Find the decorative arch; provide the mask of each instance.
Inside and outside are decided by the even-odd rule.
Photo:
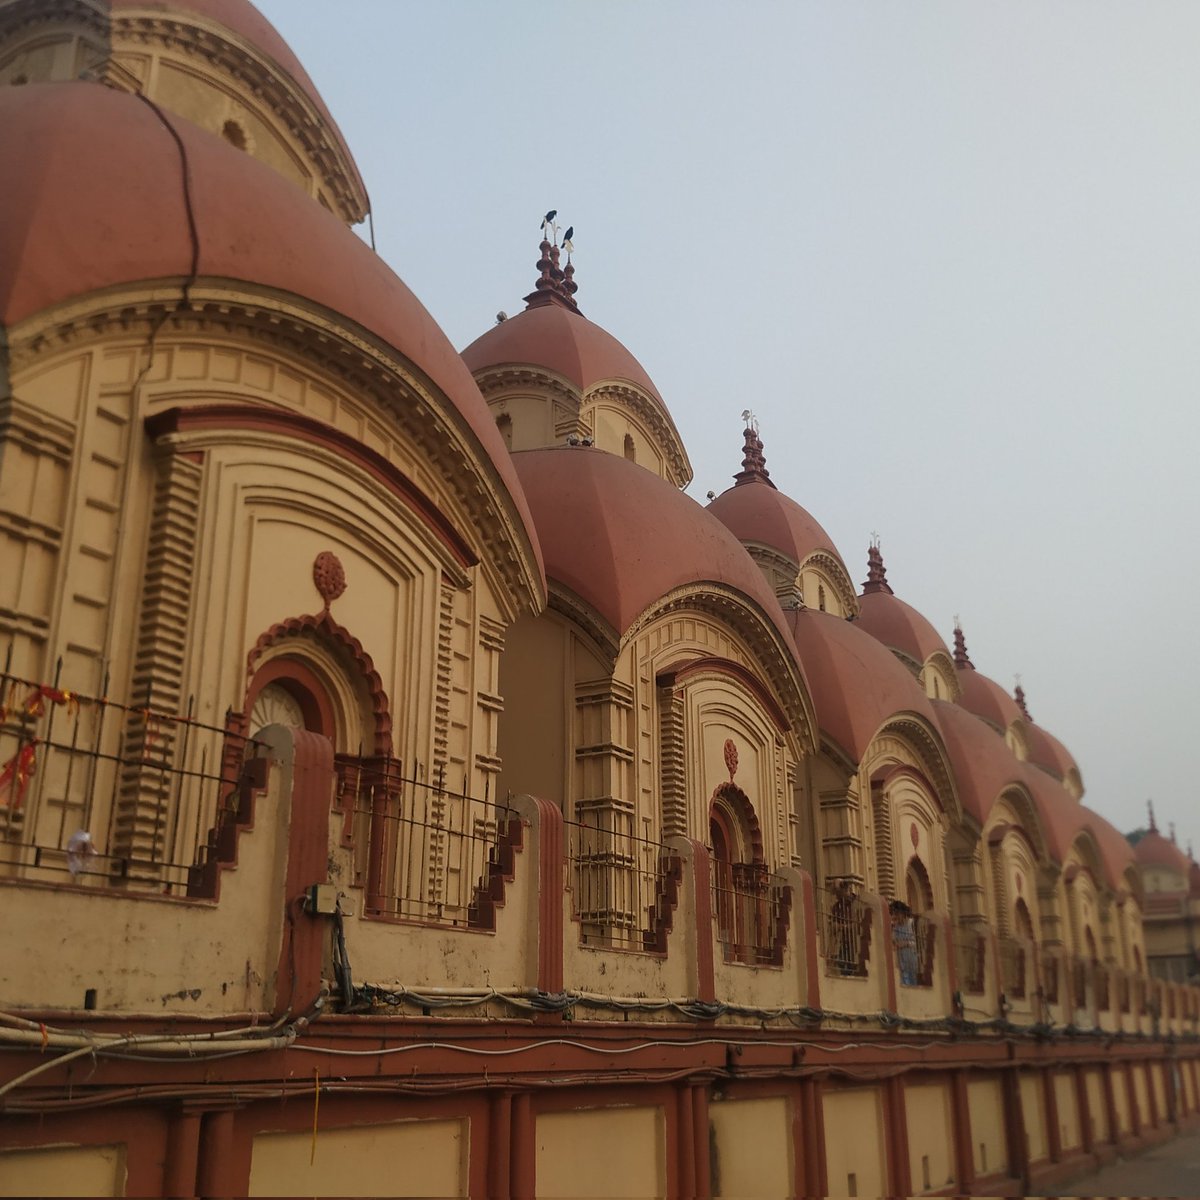
[[[327,689],[313,686],[318,677],[302,655],[271,657],[263,664],[271,649],[291,643],[300,651],[308,638],[322,642],[354,671],[349,682],[361,689],[373,719],[373,754],[388,755],[392,752],[392,719],[388,700],[381,677],[361,642],[334,619],[327,608],[320,613],[291,618],[273,625],[260,636],[248,654],[246,665],[247,690],[243,712],[247,715],[259,691],[270,682],[290,681],[291,689],[298,699],[307,691],[310,710],[324,727],[318,730],[332,737],[333,713]],[[327,709],[321,709],[322,692]]]
[[[935,905],[931,880],[927,869],[919,856],[915,854],[910,857],[905,870],[905,901],[913,914],[920,914],[932,911]]]
[[[948,755],[941,737],[923,718],[913,713],[902,713],[889,718],[874,735],[872,743],[890,734],[898,738],[910,747],[921,764],[921,775],[940,809],[954,825],[962,822],[963,812]]]
[[[762,831],[756,812],[746,793],[733,782],[720,784],[714,791],[709,807],[710,833],[721,832],[729,853],[728,862],[761,864],[765,863]],[[718,848],[714,843],[714,855]]]

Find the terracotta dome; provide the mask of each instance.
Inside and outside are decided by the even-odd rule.
[[[1065,780],[1071,772],[1080,775],[1076,762],[1063,744],[1056,738],[1038,725],[1029,723],[1025,731],[1030,760],[1049,772],[1060,780]]]
[[[602,382],[613,380],[633,383],[661,403],[661,397],[643,367],[616,338],[578,312],[559,304],[552,303],[530,308],[495,325],[462,351],[462,358],[473,373],[501,365],[529,365],[544,368],[562,376],[583,392]]]
[[[760,543],[786,556],[799,567],[813,552],[822,551],[833,557],[849,578],[844,563],[832,540],[820,524],[798,503],[777,489],[765,467],[762,442],[754,428],[747,428],[743,470],[735,477],[736,483],[708,504],[708,511],[725,525],[742,542]]]
[[[937,721],[929,700],[909,671],[885,648],[846,619],[809,609],[795,609],[786,613],[812,693],[821,732],[829,737],[856,762],[860,762],[874,736],[888,719],[900,713],[915,713],[937,729]]]
[[[94,83],[32,84],[0,90],[0,213],[0,327],[9,327],[56,304],[113,286],[186,278],[192,269],[193,253],[181,179],[179,146],[152,109],[135,97]],[[504,443],[470,374],[440,328],[407,287],[345,224],[270,168],[185,120],[171,121],[187,155],[192,213],[198,234],[197,279],[244,282],[300,297],[349,320],[395,349],[444,393],[507,489],[523,528],[532,530],[527,505]],[[533,555],[538,556],[536,538],[529,534]]]
[[[1085,806],[1079,806],[1085,822],[1084,827],[1088,829],[1098,844],[1101,860],[1108,874],[1108,881],[1116,892],[1127,888],[1125,877],[1126,871],[1136,866],[1134,850],[1122,834],[1104,817]]]
[[[975,715],[951,701],[933,700],[932,705],[956,776],[963,807],[983,825],[987,820],[995,802],[1008,786],[1025,784],[1023,765],[1012,753],[1005,742]]]
[[[1186,854],[1173,842],[1168,838],[1163,836],[1156,828],[1152,829],[1141,837],[1131,851],[1140,867],[1166,869],[1179,873],[1184,880],[1188,880],[1192,864]]]
[[[914,608],[889,592],[865,592],[859,599],[860,608],[857,624],[890,649],[898,651],[919,666],[925,663],[930,656],[939,652],[949,657],[947,647],[932,624]]]
[[[623,634],[646,609],[678,587],[697,582],[715,582],[739,591],[761,610],[797,662],[798,657],[780,605],[740,542],[701,506],[662,479],[619,456],[593,448],[561,447],[515,452],[512,457],[532,511],[549,578],[563,584],[598,612],[618,635]]]
[[[1014,720],[1024,720],[1017,704],[1001,685],[976,670],[971,666],[958,668],[956,673],[960,689],[959,703],[970,712],[981,718],[1000,731],[1006,731]]]

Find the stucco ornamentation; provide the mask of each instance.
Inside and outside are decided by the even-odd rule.
[[[313,578],[315,587],[324,601],[325,611],[329,610],[331,603],[345,592],[347,584],[344,568],[339,558],[331,551],[324,551],[317,555],[313,565]]]
[[[732,739],[725,739],[723,750],[725,764],[729,772],[731,783],[735,777],[739,761],[737,748]]]

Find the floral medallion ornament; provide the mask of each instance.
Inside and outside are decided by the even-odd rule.
[[[737,748],[732,739],[726,739],[723,750],[725,764],[729,772],[730,780],[732,782],[736,773],[739,761]]]
[[[332,602],[343,594],[347,585],[343,565],[334,553],[327,551],[319,553],[313,564],[313,578],[316,588],[324,601],[325,609],[328,610]]]
[[[919,830],[917,825],[915,822],[910,825],[910,837],[914,850],[918,847],[919,841]]]

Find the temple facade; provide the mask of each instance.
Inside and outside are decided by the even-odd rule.
[[[584,313],[568,242],[548,219],[523,309],[458,352],[417,298],[352,230],[370,207],[350,150],[301,64],[248,0],[0,0],[0,885],[8,931],[0,964],[0,1195],[754,1196],[1024,1194],[1170,1137],[1200,1112],[1200,995],[1185,972],[1154,971],[1156,896],[1200,893],[1194,868],[1146,837],[1136,848],[1086,803],[1082,772],[1066,747],[972,663],[962,628],[946,639],[893,589],[879,544],[867,547],[864,583],[812,514],[777,488],[754,416],[730,448],[731,487],[704,507],[685,495],[692,466],[665,399],[632,353]]]

